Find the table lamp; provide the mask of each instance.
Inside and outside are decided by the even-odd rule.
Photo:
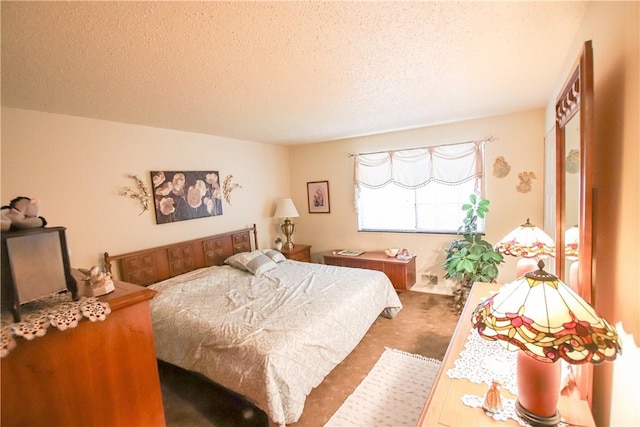
[[[616,330],[604,319],[599,317],[588,303],[555,276],[544,271],[544,262],[538,261],[539,269],[528,273],[503,287],[495,294],[478,305],[472,316],[472,322],[479,335],[486,339],[499,341],[509,351],[519,350],[516,367],[518,388],[518,396],[515,406],[518,416],[533,426],[557,426],[561,420],[556,406],[560,395],[561,375],[561,364],[557,360],[562,359],[570,364],[597,363],[614,360],[621,349]]]
[[[518,261],[516,268],[516,277],[520,277],[528,272],[536,270],[537,256],[554,255],[555,249],[555,244],[552,238],[539,228],[534,225],[527,219],[525,224],[519,226],[494,245],[494,249],[500,253],[506,255],[521,257]]]
[[[579,264],[578,260],[579,252],[579,229],[577,226],[573,226],[565,231],[565,242],[564,253],[567,259],[571,261],[571,264],[569,268],[569,284],[574,291],[578,291],[578,272]]]
[[[283,251],[291,251],[294,247],[291,237],[294,232],[295,224],[291,222],[289,218],[299,217],[298,212],[292,200],[290,199],[279,199],[275,210],[274,217],[279,218],[285,218],[284,222],[281,226],[282,231],[286,238],[286,241],[283,246]]]
[[[578,226],[573,226],[565,231],[565,248],[564,252],[565,256],[572,260],[577,260],[579,253],[579,230]]]

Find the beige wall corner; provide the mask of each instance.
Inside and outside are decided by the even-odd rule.
[[[639,26],[640,20],[639,1],[627,2],[590,2],[566,59],[562,75],[558,76],[558,86],[546,109],[546,128],[549,132],[554,126],[554,106],[556,97],[585,41],[591,40],[593,45],[594,71],[594,185],[596,189],[593,215],[595,308],[597,312],[620,330],[626,331],[623,356],[615,361],[594,368],[594,380],[592,410],[597,425],[625,426],[640,425],[640,412],[633,397],[640,395],[640,376],[637,366],[637,359],[626,354],[637,354],[640,341],[640,253],[638,243],[640,233],[638,213],[640,209],[638,184],[640,180],[640,131],[638,121],[640,114],[640,74],[639,70],[640,38]]]
[[[51,226],[66,226],[72,266],[86,268],[99,263],[101,254],[105,251],[115,254],[166,244],[251,226],[256,222],[260,247],[270,247],[276,234],[276,225],[272,217],[276,198],[289,196],[288,151],[286,147],[185,132],[2,107],[2,205],[7,204],[13,198],[21,195],[40,198],[40,212]],[[219,170],[221,182],[226,175],[233,175],[233,182],[241,184],[242,188],[233,191],[230,205],[223,201],[223,215],[159,225],[155,221],[154,207],[140,215],[142,205],[135,200],[118,195],[123,187],[135,185],[126,175],[137,174],[152,188],[149,173],[153,170]]]

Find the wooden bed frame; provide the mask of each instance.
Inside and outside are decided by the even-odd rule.
[[[143,286],[147,286],[190,271],[205,267],[217,265],[223,265],[225,259],[234,254],[250,251],[259,248],[255,223],[252,228],[247,228],[201,238],[118,255],[111,255],[107,252],[104,253],[104,270],[123,281]],[[112,262],[117,262],[117,271],[113,271]],[[253,232],[253,246],[251,239]]]

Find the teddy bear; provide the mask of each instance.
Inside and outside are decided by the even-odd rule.
[[[21,196],[13,199],[9,205],[0,208],[0,231],[12,231],[24,229],[44,227],[48,224],[44,217],[38,215],[38,200]]]

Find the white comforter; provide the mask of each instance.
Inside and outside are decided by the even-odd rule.
[[[151,302],[151,308],[157,358],[181,367],[201,373],[216,382],[247,397],[266,412],[273,422],[280,424],[296,422],[301,416],[306,396],[338,364],[353,350],[378,316],[393,317],[403,307],[388,278],[382,272],[298,262],[286,260],[260,277],[227,266],[202,269],[150,286],[159,292]]]

